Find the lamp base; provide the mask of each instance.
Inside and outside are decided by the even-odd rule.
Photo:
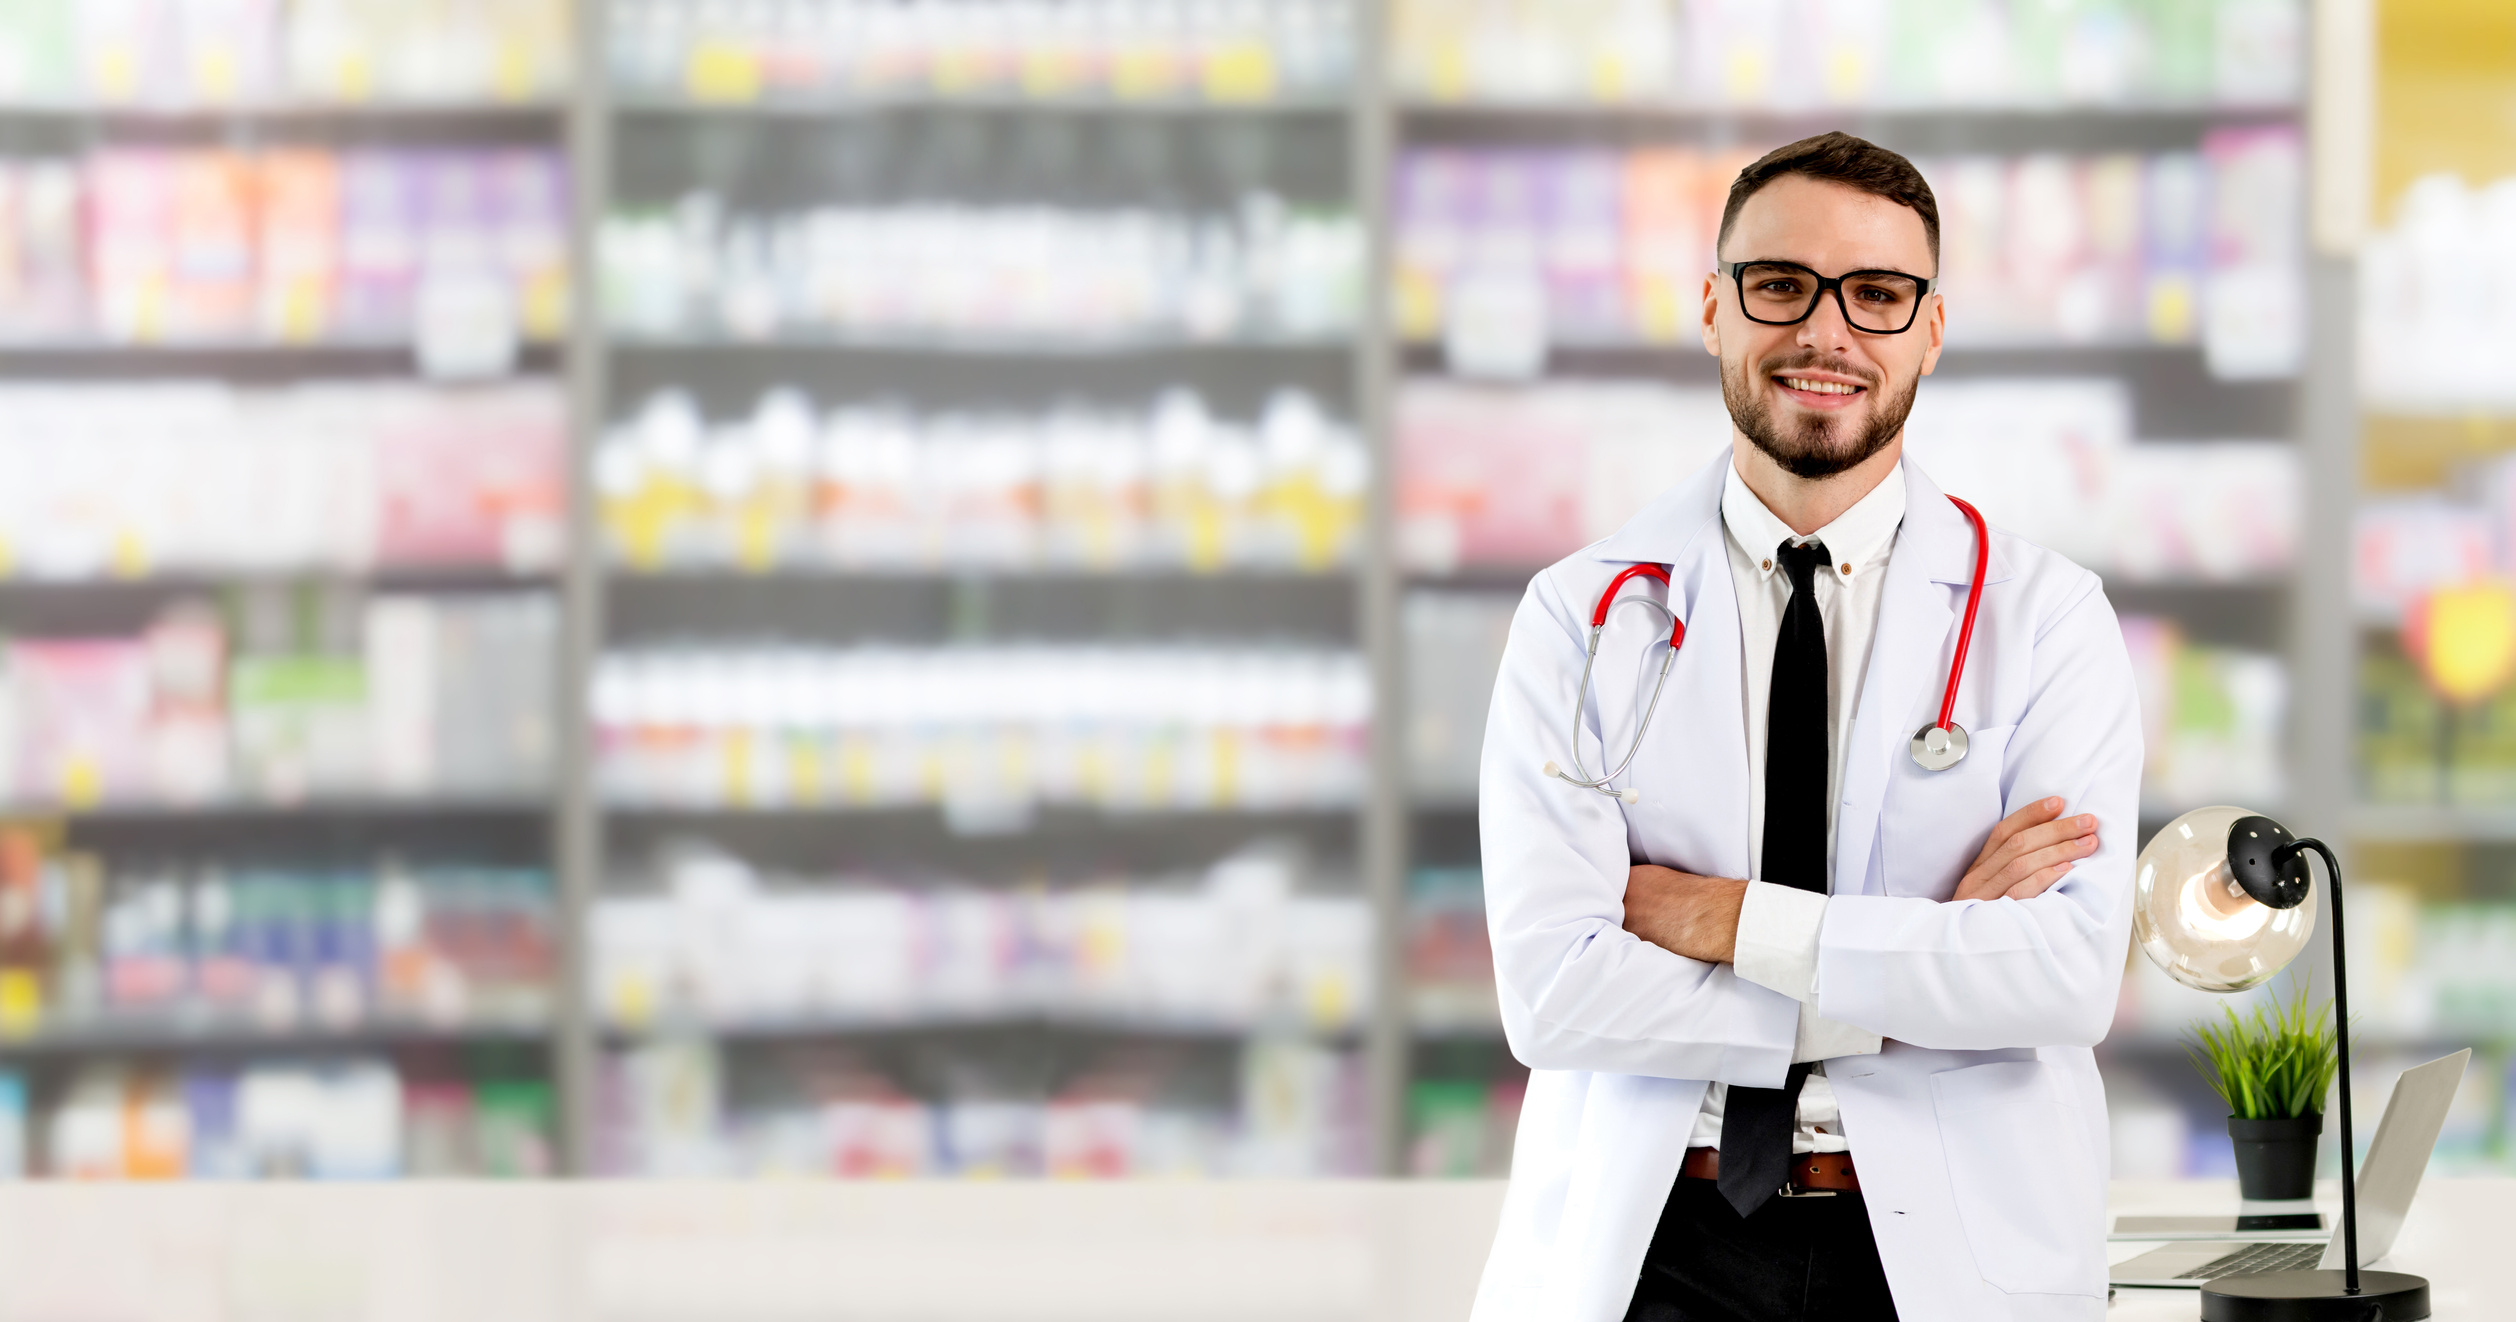
[[[2359,1294],[2344,1294],[2345,1273],[2338,1269],[2309,1269],[2231,1276],[2205,1283],[2200,1292],[2200,1315],[2204,1322],[2410,1322],[2432,1316],[2427,1279],[2397,1272],[2361,1270]]]

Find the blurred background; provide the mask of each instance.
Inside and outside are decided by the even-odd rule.
[[[1535,568],[1604,533],[1728,442],[1715,369],[1689,328],[1728,179],[1768,147],[1838,126],[1911,154],[1941,199],[1952,346],[1912,417],[1912,451],[1946,487],[2103,574],[2139,667],[2149,746],[2143,833],[2189,806],[2235,800],[2348,845],[2366,1104],[2411,1060],[2477,1044],[2440,1170],[2516,1172],[2516,256],[2516,11],[2487,0],[247,0],[243,0],[0,0],[0,1175],[31,1178],[1500,1176],[1526,1078],[1500,1038],[1482,905],[1473,797],[1483,713],[1509,613]],[[2121,1176],[2226,1175],[2229,1145],[2179,1034],[2211,1006],[2133,960],[2105,1064]]]

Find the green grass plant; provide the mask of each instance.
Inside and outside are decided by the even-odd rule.
[[[2337,1071],[2338,1031],[2329,1012],[2330,1002],[2310,1006],[2304,985],[2283,1001],[2266,997],[2241,1017],[2233,1006],[2223,1006],[2224,1023],[2194,1023],[2188,1047],[2195,1065],[2224,1099],[2232,1116],[2244,1119],[2280,1119],[2320,1113]]]

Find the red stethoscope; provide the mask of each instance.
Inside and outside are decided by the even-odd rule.
[[[1626,771],[1638,752],[1685,634],[1684,624],[1667,604],[1647,598],[1618,599],[1619,592],[1632,578],[1645,577],[1670,585],[1670,570],[1657,563],[1638,563],[1621,570],[1610,582],[1594,607],[1583,671],[1574,709],[1570,743],[1575,774],[1567,773],[1551,760],[1544,765],[1545,774],[1614,797],[1631,806],[1640,802],[1638,789],[1612,789],[1611,782]],[[1591,777],[1580,759],[1580,721],[1601,636],[1610,613],[1619,604],[1646,604],[1670,617],[1671,637],[1651,697],[1624,758],[1603,776]],[[1977,550],[1966,605],[1937,720],[1916,732],[1910,743],[1911,757],[1925,770],[1936,772],[1953,767],[1967,755],[1967,732],[1952,719],[1961,677],[1973,635],[1988,558],[1988,529],[1980,513],[1968,503],[1951,495],[1949,499],[1971,522]]]

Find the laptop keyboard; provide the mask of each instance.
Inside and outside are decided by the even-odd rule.
[[[2252,1245],[2175,1276],[2176,1280],[2207,1280],[2227,1276],[2313,1268],[2320,1261],[2327,1247],[2323,1242],[2299,1243],[2291,1242]]]

